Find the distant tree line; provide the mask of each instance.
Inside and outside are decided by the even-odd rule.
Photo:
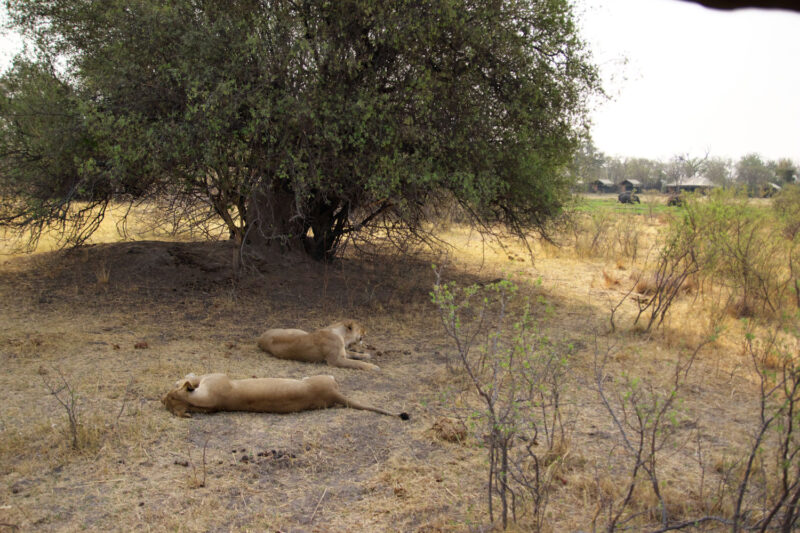
[[[694,157],[686,155],[677,155],[666,161],[653,160],[644,158],[626,158],[607,155],[597,149],[590,139],[582,145],[576,154],[571,169],[574,180],[588,184],[602,178],[618,184],[626,180],[638,180],[644,190],[653,189],[660,190],[664,184],[678,181],[700,175],[721,186],[744,186],[752,196],[759,196],[773,184],[780,186],[797,182],[799,164],[786,157],[776,160],[767,160],[755,153],[748,154],[735,161],[731,159],[710,156]]]

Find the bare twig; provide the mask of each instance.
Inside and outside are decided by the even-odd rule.
[[[323,492],[317,503],[308,523],[310,524],[314,522],[313,521],[318,510],[327,492],[328,488],[329,487],[326,487]]]
[[[79,426],[78,415],[78,398],[76,393],[64,376],[60,369],[55,368],[62,383],[60,387],[56,388],[44,375],[41,376],[44,384],[51,396],[53,396],[64,409],[67,414],[69,426],[69,434],[71,438],[71,447],[76,450],[79,448],[79,434],[78,430]]]
[[[113,426],[117,427],[120,419],[124,411],[132,386],[134,382],[133,376],[128,383],[126,387],[121,406],[119,411],[115,419]]]

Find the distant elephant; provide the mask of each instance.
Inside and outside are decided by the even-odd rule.
[[[667,201],[667,205],[670,206],[682,206],[683,204],[683,199],[680,193],[676,193],[670,195]]]
[[[634,203],[640,203],[640,198],[631,191],[625,191],[618,195],[618,201],[621,203],[633,204]]]

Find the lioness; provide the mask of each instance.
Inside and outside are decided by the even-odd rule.
[[[394,413],[348,399],[341,393],[333,376],[321,375],[304,378],[300,380],[276,378],[259,378],[232,380],[225,374],[215,373],[198,376],[191,374],[176,382],[174,388],[165,394],[161,400],[167,409],[175,415],[181,417],[190,417],[189,412],[210,413],[220,411],[245,411],[279,413],[287,413],[315,409],[320,409],[341,405],[351,408],[370,411],[407,420],[410,416],[406,413]]]
[[[364,328],[357,322],[353,320],[346,320],[309,333],[299,329],[269,329],[259,337],[257,343],[260,348],[278,358],[309,362],[321,362],[326,361],[330,366],[375,370],[380,370],[377,365],[357,360],[371,358],[370,354],[353,352],[347,353],[347,347],[361,341],[365,332]]]

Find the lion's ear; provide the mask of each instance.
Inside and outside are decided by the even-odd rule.
[[[186,390],[187,392],[191,392],[196,389],[195,388],[189,380],[187,380],[181,385],[180,389]]]

